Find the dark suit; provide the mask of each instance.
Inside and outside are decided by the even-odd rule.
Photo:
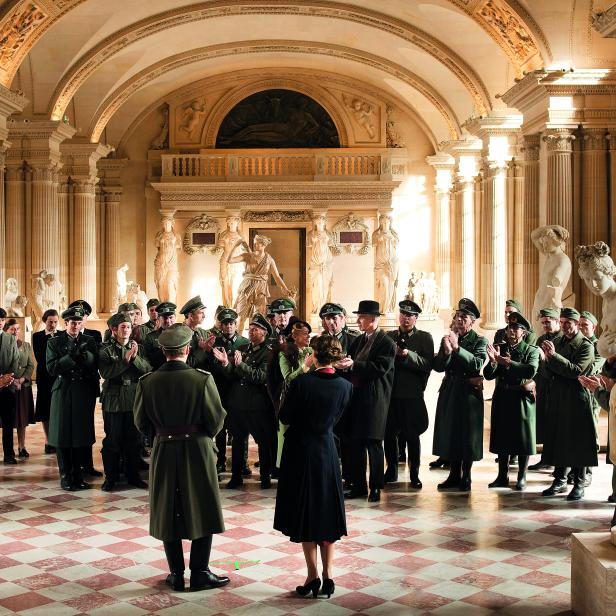
[[[354,339],[351,344],[348,353],[354,361],[349,378],[354,386],[350,407],[345,415],[343,428],[350,439],[353,489],[357,494],[367,491],[366,478],[366,455],[368,455],[370,467],[369,486],[371,490],[383,488],[384,482],[383,443],[390,399],[394,378],[394,363],[396,347],[391,338],[382,329],[378,329],[369,337],[363,334]],[[366,345],[370,346],[366,353]]]
[[[44,331],[40,331],[32,334],[32,346],[37,366],[36,371],[37,396],[36,401],[35,420],[38,422],[48,422],[49,418],[51,401],[51,391],[55,378],[48,373],[46,363],[46,350],[48,341],[61,332],[55,332],[49,335]]]

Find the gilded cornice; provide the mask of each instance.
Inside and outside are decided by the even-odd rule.
[[[102,63],[135,42],[162,31],[188,23],[232,15],[301,15],[349,21],[380,30],[409,42],[439,61],[461,81],[473,99],[476,113],[484,116],[491,108],[490,94],[479,76],[458,54],[438,40],[422,30],[396,18],[361,7],[353,7],[333,2],[307,2],[303,0],[289,0],[275,4],[268,0],[255,0],[249,3],[244,0],[220,0],[170,10],[140,21],[116,32],[87,52],[72,65],[62,78],[51,97],[50,116],[57,119],[62,117],[70,101],[80,87]]]
[[[447,125],[450,138],[457,139],[460,130],[458,121],[454,112],[443,96],[422,78],[396,63],[389,62],[380,57],[345,46],[321,43],[317,44],[311,41],[289,41],[253,40],[216,45],[196,49],[169,57],[141,71],[123,83],[100,104],[92,119],[88,132],[92,142],[98,141],[106,125],[119,108],[136,92],[157,78],[173,70],[185,67],[189,64],[203,61],[208,59],[249,54],[277,53],[330,56],[369,66],[399,79],[419,92],[436,108]]]

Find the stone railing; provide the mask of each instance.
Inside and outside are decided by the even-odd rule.
[[[294,180],[307,181],[320,180],[391,180],[391,150],[382,150],[334,149],[330,150],[279,149],[275,150],[204,150],[197,154],[161,154],[161,181],[271,181]]]

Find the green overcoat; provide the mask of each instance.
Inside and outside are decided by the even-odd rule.
[[[448,356],[444,354],[442,345],[432,364],[434,371],[446,373],[440,388],[435,417],[435,425],[433,443],[433,454],[448,460],[480,460],[483,456],[483,431],[484,409],[483,391],[475,388],[466,380],[470,377],[478,377],[487,358],[486,348],[489,341],[472,330],[459,339],[459,350]]]
[[[536,389],[536,442],[540,444],[544,443],[546,406],[549,395],[549,390],[551,383],[551,375],[546,366],[546,362],[540,359],[539,366],[535,377]],[[535,345],[539,348],[544,341],[550,341],[554,343],[562,336],[562,332],[558,331],[553,333],[540,335]]]
[[[525,391],[520,387],[535,377],[539,362],[539,352],[537,347],[529,345],[523,339],[516,347],[506,346],[512,362],[508,368],[496,363],[488,363],[484,369],[484,375],[487,380],[496,379],[496,385],[492,400],[491,413],[490,452],[498,454],[531,455],[536,453],[535,418],[535,401],[533,393]]]
[[[200,426],[199,433],[191,434],[190,438],[176,437],[170,438],[157,436],[154,441],[150,465],[150,535],[163,541],[182,539],[195,539],[224,531],[216,467],[217,451],[213,439],[223,425],[225,414],[212,375],[179,361],[168,361],[155,372],[144,375],[138,382],[134,410],[135,424],[142,433],[150,434],[158,428],[168,429],[181,426]]]
[[[143,342],[143,350],[146,357],[153,370],[156,370],[165,363],[165,357],[158,343],[158,339],[163,330],[161,329],[156,329],[147,334]]]
[[[99,376],[97,371],[98,353],[97,345],[94,339],[81,333],[73,339],[65,332],[61,332],[48,341],[46,352],[47,371],[53,377],[57,377],[52,387],[50,413],[48,443],[53,446],[67,448],[89,447],[95,442],[94,421],[94,414],[96,399],[99,393]]]
[[[546,409],[546,427],[543,454],[543,459],[546,464],[564,467],[577,467],[594,466],[598,465],[596,427],[593,416],[589,391],[578,382],[579,375],[588,375],[592,369],[594,358],[594,347],[590,341],[579,332],[569,340],[563,335],[554,341],[556,354],[544,362],[551,379]]]

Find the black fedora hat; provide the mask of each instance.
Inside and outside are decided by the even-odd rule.
[[[379,302],[372,300],[361,300],[359,303],[358,309],[352,313],[356,314],[369,314],[377,316],[382,316],[383,313],[380,312],[380,307]]]

